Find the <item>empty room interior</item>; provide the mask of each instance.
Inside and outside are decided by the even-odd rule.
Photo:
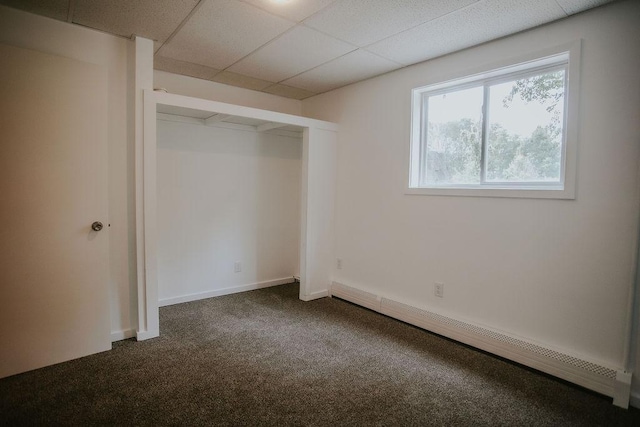
[[[0,249],[0,425],[640,425],[640,247],[640,2],[631,0],[0,0]]]

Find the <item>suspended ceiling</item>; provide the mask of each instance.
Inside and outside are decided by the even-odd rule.
[[[547,23],[613,1],[609,0],[237,0],[0,0],[1,4],[125,37],[140,36],[155,40],[154,68],[166,71],[298,99],[302,99],[416,63]]]

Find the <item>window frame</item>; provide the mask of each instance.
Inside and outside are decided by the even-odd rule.
[[[411,94],[411,130],[409,152],[408,176],[404,194],[533,198],[575,199],[575,193],[578,119],[581,40],[484,67],[481,71],[462,73],[461,77],[446,80],[412,89]],[[487,160],[487,127],[490,120],[488,113],[488,93],[492,85],[559,70],[565,69],[564,115],[563,120],[563,135],[559,181],[547,182],[508,182],[486,181]],[[483,87],[482,133],[481,137],[480,184],[428,184],[424,182],[426,163],[426,128],[427,110],[426,105],[430,96],[475,87]]]

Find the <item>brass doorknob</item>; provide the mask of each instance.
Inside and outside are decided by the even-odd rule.
[[[99,221],[94,221],[91,226],[92,230],[97,231],[99,231],[103,229],[103,224]]]

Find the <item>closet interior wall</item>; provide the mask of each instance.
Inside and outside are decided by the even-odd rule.
[[[158,118],[157,123],[157,250],[158,298],[160,306],[287,283],[300,274],[300,234],[302,133],[279,131],[258,132],[250,123],[205,125]]]

